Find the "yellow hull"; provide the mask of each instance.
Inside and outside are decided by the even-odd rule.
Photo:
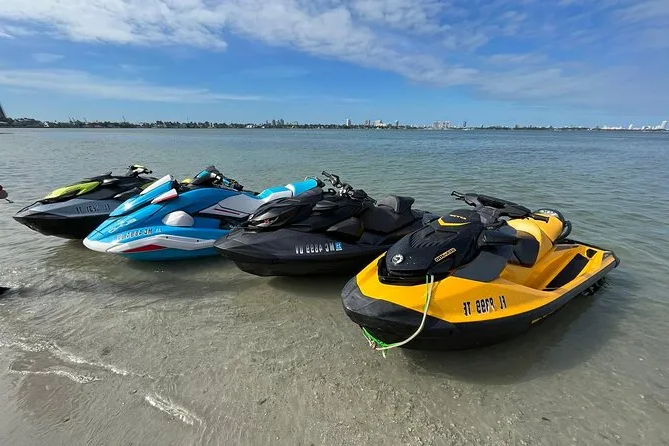
[[[617,266],[619,261],[612,252],[577,242],[568,240],[550,247],[531,268],[509,263],[495,280],[484,282],[451,276],[434,283],[430,304],[427,310],[428,321],[423,332],[409,347],[448,349],[455,348],[466,348],[479,345],[493,343],[524,331],[554,312],[575,297],[587,291],[596,289],[606,273]],[[347,284],[342,293],[344,308],[351,319],[386,343],[402,340],[415,331],[419,324],[424,310],[427,286],[423,285],[402,286],[380,283],[377,266],[380,258],[369,265]]]

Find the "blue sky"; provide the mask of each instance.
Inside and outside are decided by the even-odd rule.
[[[655,124],[669,117],[669,0],[265,0],[0,0],[0,101],[11,116],[29,116],[45,119],[81,118],[141,121],[176,120],[255,122],[280,118],[305,122],[342,122],[347,117],[358,123],[369,118],[420,124],[442,119],[473,124],[629,125]]]

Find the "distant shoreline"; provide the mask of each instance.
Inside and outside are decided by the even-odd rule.
[[[276,126],[259,124],[231,124],[209,123],[171,123],[163,126],[152,123],[135,124],[131,123],[62,123],[45,121],[21,122],[15,121],[11,123],[0,122],[0,132],[15,129],[89,129],[98,130],[121,129],[150,129],[169,130],[175,129],[214,130],[236,129],[255,130],[387,130],[412,130],[442,132],[484,131],[561,131],[565,132],[578,131],[610,132],[621,133],[660,133],[669,132],[669,130],[647,128],[643,129],[606,128],[594,127],[576,127],[502,126],[490,126],[439,128],[416,126],[389,126],[379,127],[359,125],[312,124]]]
[[[0,126],[0,134],[8,134],[8,130],[20,129],[55,130],[71,130],[75,129],[92,130],[126,130],[130,129],[149,130],[374,130],[397,131],[406,130],[417,131],[426,131],[442,133],[472,131],[478,131],[543,132],[591,132],[614,133],[669,133],[669,130],[655,129],[609,129],[582,127],[556,127],[552,128],[534,127],[503,127],[499,126],[489,127],[476,127],[441,129],[437,129],[429,127],[411,127],[407,126],[393,127],[334,126],[322,125],[271,127],[258,126],[248,127],[238,127],[234,126],[222,127],[191,127],[185,126],[181,127],[129,126],[60,126],[29,125],[21,126]]]

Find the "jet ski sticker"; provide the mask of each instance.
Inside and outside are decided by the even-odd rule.
[[[475,306],[477,314],[483,314],[498,310],[496,309],[493,298],[475,299]],[[463,303],[463,314],[467,316],[471,315],[471,302],[467,301]],[[507,307],[506,301],[504,296],[500,294],[499,298],[499,309],[501,310]]]
[[[318,254],[323,252],[330,253],[330,252],[343,251],[342,242],[330,242],[328,243],[322,243],[299,245],[295,245],[295,253],[300,255],[307,254]]]
[[[147,229],[141,229],[132,231],[117,235],[117,236],[116,240],[119,241],[140,236],[142,235],[145,236],[151,235],[153,232],[153,230],[149,228]]]

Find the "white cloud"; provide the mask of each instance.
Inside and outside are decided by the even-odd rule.
[[[38,23],[51,29],[60,35],[75,41],[92,41],[140,44],[160,44],[183,43],[187,45],[221,49],[226,47],[225,43],[215,29],[219,26],[204,17],[210,9],[198,0],[50,0],[32,0],[28,1],[0,1],[0,17],[17,22],[29,22]]]
[[[408,80],[438,86],[465,85],[491,96],[535,99],[561,97],[581,102],[595,96],[594,91],[608,91],[619,86],[613,79],[601,76],[602,67],[590,62],[589,58],[605,59],[610,42],[624,42],[614,47],[618,51],[634,42],[633,55],[643,50],[661,48],[669,38],[669,0],[561,0],[565,8],[540,2],[504,0],[54,0],[0,1],[0,37],[17,36],[8,26],[21,27],[28,32],[77,41],[131,45],[194,47],[217,51],[226,49],[228,36],[234,34],[273,46],[289,47],[308,54],[399,74]],[[83,91],[92,96],[150,100],[203,102],[234,99],[203,89],[161,87],[137,81],[114,81],[75,71],[45,72],[31,71],[27,81],[37,86],[45,76],[63,78],[62,92],[78,81],[95,86]],[[592,15],[597,15],[599,22],[617,19],[624,27],[590,26]],[[654,76],[638,67],[638,84]],[[581,61],[575,69],[568,59],[573,55]],[[550,54],[557,49],[563,52],[559,58],[551,59]],[[137,73],[133,66],[120,67],[128,73]],[[256,100],[261,98],[243,96],[235,100]],[[490,52],[496,48],[511,48],[501,53]],[[642,36],[654,39],[645,44]],[[12,82],[20,82],[14,74]],[[290,68],[283,75],[290,75]]]
[[[449,4],[439,0],[354,0],[352,4],[352,10],[363,19],[373,22],[381,22],[398,29],[409,30],[421,34],[429,34],[448,30],[450,26],[441,24],[440,15]]]
[[[195,103],[209,103],[227,101],[250,101],[271,100],[260,96],[248,95],[224,94],[204,89],[159,86],[142,81],[103,78],[86,72],[74,70],[34,70],[0,69],[0,85],[35,90],[45,90],[50,92],[63,93],[94,98],[127,100],[132,101],[156,102]]]
[[[651,21],[661,19],[665,19],[669,18],[669,1],[665,0],[639,0],[619,10],[618,14],[624,21],[631,22]]]
[[[28,36],[26,35],[32,34],[32,31],[25,27],[12,25],[3,25],[0,21],[0,38],[6,38],[13,39],[17,37]],[[0,3],[0,10],[2,6]]]
[[[31,55],[33,56],[32,57],[37,63],[46,64],[55,62],[63,58],[64,56],[59,54],[47,53],[35,53]]]

